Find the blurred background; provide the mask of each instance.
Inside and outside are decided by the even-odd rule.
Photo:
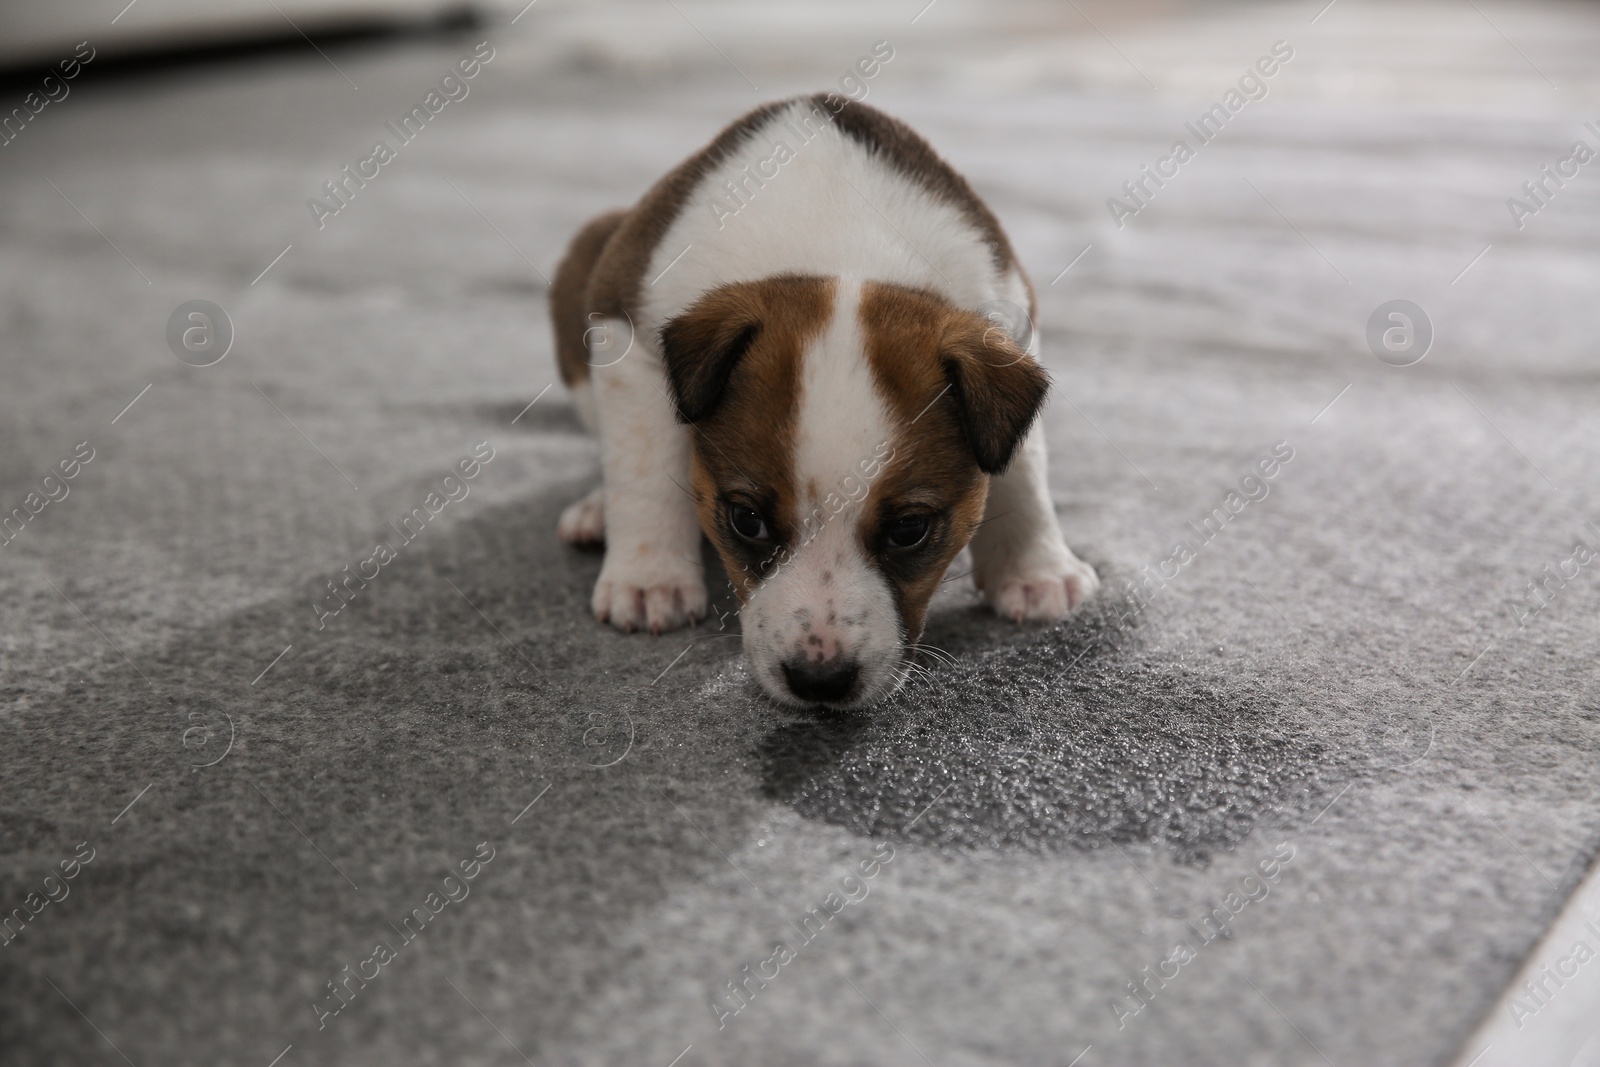
[[[1600,6],[1575,2],[1110,2],[559,0],[502,3],[0,1],[0,514],[13,516],[0,558],[0,909],[24,908],[0,951],[0,1060],[29,1063],[393,1063],[1469,1064],[1600,1064],[1600,965],[1573,962],[1600,909],[1590,865],[1600,845],[1600,583],[1579,549],[1600,549],[1600,163]],[[627,204],[730,121],[766,100],[833,88],[904,118],[969,178],[1003,222],[1039,295],[1054,496],[1068,539],[1106,580],[1099,604],[1065,626],[1021,632],[986,615],[957,560],[926,637],[952,660],[875,716],[843,724],[787,715],[759,697],[737,654],[733,612],[686,634],[627,638],[592,622],[586,604],[600,560],[555,542],[556,515],[595,483],[599,459],[556,380],[544,300],[567,239],[595,212]],[[871,890],[725,1027],[711,1006],[875,845],[899,849]],[[481,440],[495,449],[483,477],[336,619],[318,617],[330,587]],[[472,893],[329,1019],[332,984],[482,840],[498,849]],[[1296,454],[1272,488],[1146,604],[1135,583],[1279,441]],[[344,203],[327,191],[468,56],[479,72]],[[82,841],[96,850],[61,901],[29,903]],[[1288,855],[1267,894],[1233,909],[1268,858]],[[68,457],[89,453],[65,496],[36,504]],[[1144,177],[1182,140],[1194,154],[1159,186]],[[1393,301],[1406,301],[1408,337],[1385,347]],[[210,334],[197,349],[181,341],[197,307]],[[1216,907],[1228,910],[1227,935],[1200,941]],[[1192,127],[1221,105],[1228,121],[1203,138]],[[1175,944],[1199,954],[1169,975]]]

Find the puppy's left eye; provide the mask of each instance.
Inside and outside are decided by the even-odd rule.
[[[890,522],[885,532],[888,545],[893,548],[906,549],[915,547],[925,540],[929,532],[930,524],[927,516],[919,514],[910,514],[897,517]]]
[[[759,512],[753,508],[742,504],[732,504],[729,509],[729,523],[740,536],[750,541],[761,542],[769,541],[771,537],[768,527]]]

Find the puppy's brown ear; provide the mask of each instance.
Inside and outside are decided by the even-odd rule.
[[[726,287],[706,293],[690,308],[666,323],[660,330],[660,345],[678,421],[693,424],[710,415],[720,402],[734,368],[762,331],[761,304],[736,287]]]
[[[1001,329],[975,313],[961,312],[950,317],[939,352],[959,413],[961,425],[981,470],[990,475],[1002,473],[1040,410],[1050,383],[1047,373]]]

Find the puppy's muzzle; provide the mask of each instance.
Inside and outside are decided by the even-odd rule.
[[[842,659],[810,661],[802,654],[782,663],[782,673],[788,690],[801,700],[818,703],[838,703],[850,699],[856,691],[860,672],[859,664],[853,660]]]

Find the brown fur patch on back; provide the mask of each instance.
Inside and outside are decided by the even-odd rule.
[[[608,243],[592,274],[586,301],[589,308],[610,316],[633,315],[651,255],[703,177],[767,119],[790,103],[786,100],[759,107],[724,128],[711,143],[657,181],[631,211]]]
[[[588,381],[590,368],[585,333],[590,326],[586,296],[593,270],[608,242],[628,213],[617,209],[594,218],[575,235],[558,267],[549,292],[550,313],[558,368],[563,382],[569,388]]]
[[[826,278],[788,275],[727,285],[711,291],[663,329],[664,335],[676,330],[684,337],[716,337],[728,321],[759,323],[755,336],[726,369],[720,394],[707,413],[693,423],[692,490],[703,530],[715,545],[741,599],[773,560],[775,548],[761,548],[740,538],[729,527],[726,511],[732,499],[754,506],[766,519],[779,546],[796,534],[799,507],[794,472],[794,435],[801,388],[801,362],[806,346],[823,333],[832,314],[836,281]],[[693,351],[684,351],[682,358],[697,358]]]

